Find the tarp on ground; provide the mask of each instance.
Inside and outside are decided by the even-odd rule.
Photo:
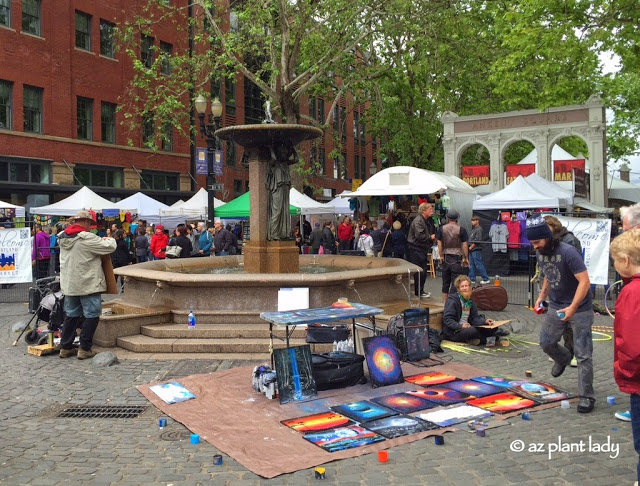
[[[438,192],[445,191],[451,200],[451,209],[455,208],[460,214],[459,224],[469,227],[473,201],[476,197],[476,192],[474,188],[456,176],[409,166],[395,166],[383,170],[372,176],[355,191],[341,193],[341,197],[412,195],[426,195]]]
[[[72,216],[81,210],[91,210],[100,212],[105,209],[111,209],[128,210],[136,213],[138,208],[134,207],[130,207],[126,208],[118,203],[114,203],[100,196],[86,186],[84,186],[68,197],[56,203],[46,206],[34,207],[30,208],[30,213],[34,214],[64,216]]]
[[[169,206],[146,195],[141,192],[138,192],[116,203],[125,207],[135,207],[138,211],[138,218],[146,221],[150,224],[155,224],[160,223],[160,211],[169,207]]]
[[[526,182],[524,178],[520,175],[510,184],[503,189],[494,193],[477,199],[473,204],[473,210],[500,210],[523,209],[548,208],[559,208],[559,199],[555,196],[550,196],[539,192]]]
[[[218,210],[216,208],[215,216],[216,218],[227,219],[248,218],[250,215],[250,191],[246,192],[246,193],[227,203]],[[290,204],[290,215],[299,215],[301,209]]]

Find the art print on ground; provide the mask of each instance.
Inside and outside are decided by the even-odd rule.
[[[277,349],[273,350],[277,377],[278,389],[280,397],[280,403],[283,404],[293,401],[303,401],[317,396],[317,387],[312,372],[312,364],[310,346],[305,344],[305,346]]]

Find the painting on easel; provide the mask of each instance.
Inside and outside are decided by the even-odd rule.
[[[317,395],[317,389],[315,381],[312,374],[312,365],[310,345],[278,349],[273,349],[274,357],[280,401],[281,405],[293,401],[302,401],[310,399]]]

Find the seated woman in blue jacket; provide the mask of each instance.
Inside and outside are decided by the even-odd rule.
[[[471,281],[467,275],[459,275],[453,283],[458,292],[449,295],[445,303],[441,338],[456,342],[466,342],[473,345],[486,344],[486,338],[496,336],[496,330],[478,327],[476,326],[487,325],[494,323],[493,319],[487,319],[482,315],[478,313],[477,307],[471,299]]]

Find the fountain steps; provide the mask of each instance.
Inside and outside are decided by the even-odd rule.
[[[199,319],[195,330],[189,330],[185,324],[160,324],[156,325],[142,326],[140,330],[140,334],[155,338],[179,338],[183,339],[204,338],[231,339],[229,338],[242,339],[268,339],[270,334],[267,323],[257,324],[202,324]],[[291,333],[291,338],[301,339],[305,339],[307,331],[303,328],[297,328]],[[274,329],[274,335],[284,339],[285,333],[284,329]]]
[[[201,338],[155,338],[141,334],[117,338],[117,346],[138,353],[206,353],[225,354],[260,355],[269,353],[269,339],[241,339]],[[312,344],[312,352],[330,352],[333,344]],[[306,344],[305,339],[290,339],[290,346],[298,346]],[[274,348],[285,348],[285,341],[274,340]]]

